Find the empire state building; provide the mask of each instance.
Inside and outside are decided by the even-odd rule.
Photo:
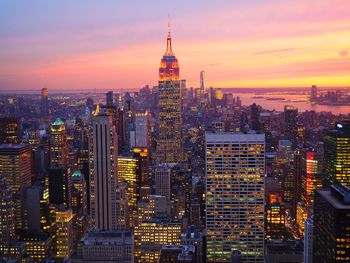
[[[157,144],[157,163],[180,163],[184,158],[181,143],[181,92],[179,74],[179,66],[178,61],[173,52],[172,48],[170,28],[170,23],[168,27],[167,46],[166,51],[161,60],[161,64],[159,70],[159,136]]]

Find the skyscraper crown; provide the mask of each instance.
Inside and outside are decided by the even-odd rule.
[[[161,64],[159,70],[159,80],[163,81],[164,80],[179,80],[179,68],[178,61],[174,54],[173,53],[172,49],[170,25],[170,18],[168,24],[168,25],[167,46],[166,51],[161,60]]]

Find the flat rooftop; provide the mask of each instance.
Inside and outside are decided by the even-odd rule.
[[[0,149],[19,149],[29,146],[26,144],[1,144],[0,147]]]
[[[223,133],[217,132],[219,133],[206,132],[205,136],[207,144],[208,143],[230,143],[234,142],[255,143],[264,143],[265,141],[265,134],[243,133]]]
[[[350,204],[345,202],[344,201],[339,199],[336,195],[333,194],[331,190],[318,190],[318,193],[334,207],[334,208],[344,210],[350,210]]]

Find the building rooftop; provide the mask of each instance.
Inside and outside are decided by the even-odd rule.
[[[350,189],[344,186],[340,185],[332,185],[330,189],[326,189],[318,190],[318,193],[334,207],[334,208],[339,209],[349,209],[350,211]]]
[[[72,175],[72,177],[82,177],[82,174],[80,170],[75,170]]]
[[[272,240],[266,243],[266,249],[267,253],[278,254],[303,254],[304,250],[303,241],[301,240]]]
[[[56,118],[56,120],[51,124],[57,126],[64,125],[64,123],[60,118]]]
[[[163,245],[161,249],[161,251],[165,251],[163,250],[170,251],[179,251],[178,258],[180,260],[184,261],[188,260],[192,260],[193,256],[195,253],[195,246],[191,245]]]
[[[83,242],[85,246],[103,245],[107,246],[132,243],[132,234],[131,230],[121,230],[101,231],[95,230],[97,231],[92,231],[87,234],[86,236],[81,239],[81,242]]]
[[[265,141],[265,134],[255,134],[235,133],[219,133],[221,132],[214,133],[210,132],[206,132],[205,136],[206,138],[206,142],[209,143],[213,143],[217,142],[222,143],[228,142],[230,143],[234,141],[235,142],[252,142],[256,143],[257,142],[264,143]]]
[[[1,144],[0,147],[0,149],[19,149],[30,146],[26,144]]]

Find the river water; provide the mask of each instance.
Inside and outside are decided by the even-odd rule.
[[[297,94],[275,93],[265,93],[261,94],[251,93],[245,93],[236,92],[232,94],[235,96],[239,96],[244,106],[248,106],[254,103],[263,107],[264,109],[280,111],[283,111],[285,105],[292,105],[298,108],[299,112],[309,111],[313,110],[317,112],[331,112],[336,115],[341,114],[350,114],[350,106],[341,106],[323,105],[311,104],[309,101],[309,94]],[[272,100],[276,98],[278,100]]]

